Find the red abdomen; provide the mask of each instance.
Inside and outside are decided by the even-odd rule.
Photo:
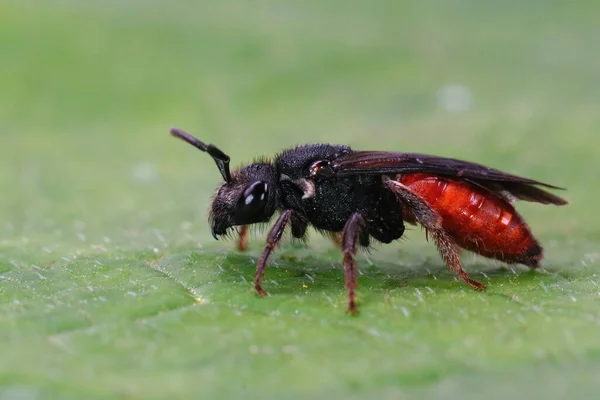
[[[410,174],[398,176],[398,180],[424,199],[442,218],[442,227],[456,242],[461,247],[487,257],[496,259],[509,263],[520,263],[533,267],[537,267],[543,256],[542,249],[523,219],[509,202],[499,198],[494,194],[467,182],[426,174]],[[407,222],[415,222],[414,217],[406,210],[404,217]]]

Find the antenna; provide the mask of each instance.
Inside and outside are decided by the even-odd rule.
[[[171,128],[170,134],[186,142],[204,152],[208,153],[214,160],[225,182],[231,182],[231,176],[229,166],[231,158],[215,146],[211,144],[206,145],[206,144],[183,130],[176,128]]]

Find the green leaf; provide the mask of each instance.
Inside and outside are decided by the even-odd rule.
[[[31,4],[10,0],[0,5],[2,64],[0,104],[0,367],[0,399],[297,398],[427,398],[450,399],[562,398],[595,399],[600,388],[600,215],[597,211],[599,127],[597,73],[600,62],[596,3],[495,3],[471,1],[375,2],[310,1],[294,4],[265,0],[250,2],[80,2],[65,0]],[[236,165],[300,143],[323,142],[348,144],[356,148],[423,152],[466,159],[568,188],[568,207],[516,204],[545,249],[543,268],[535,272],[464,253],[461,259],[471,276],[489,286],[483,294],[473,291],[449,272],[419,227],[408,229],[403,240],[359,254],[359,316],[348,316],[340,253],[328,240],[311,231],[307,245],[286,240],[272,258],[263,281],[268,297],[258,299],[252,286],[256,261],[263,247],[266,225],[253,234],[248,252],[237,252],[233,243],[213,241],[205,218],[211,195],[221,178],[209,157],[168,136],[170,126],[178,126],[227,151]]]

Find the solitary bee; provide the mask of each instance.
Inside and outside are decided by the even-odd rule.
[[[476,290],[484,290],[485,286],[469,277],[462,267],[458,254],[459,247],[510,264],[523,264],[531,268],[538,268],[543,257],[543,250],[524,220],[512,205],[515,199],[545,204],[566,205],[567,201],[540,188],[562,189],[552,185],[510,174],[478,164],[454,159],[422,154],[379,151],[357,151],[343,145],[309,144],[284,150],[273,159],[255,162],[230,172],[230,157],[212,144],[207,145],[184,131],[173,128],[171,134],[207,153],[213,158],[225,182],[219,188],[212,202],[209,218],[212,235],[216,238],[239,226],[239,248],[244,249],[247,243],[248,225],[268,222],[276,212],[280,214],[268,233],[266,246],[258,261],[254,286],[259,296],[266,295],[261,283],[269,257],[281,239],[288,224],[294,238],[305,238],[309,224],[321,232],[337,238],[343,254],[343,265],[348,296],[348,312],[357,313],[356,300],[357,277],[354,257],[359,247],[368,247],[372,240],[389,243],[402,237],[406,223],[423,225],[450,270]]]

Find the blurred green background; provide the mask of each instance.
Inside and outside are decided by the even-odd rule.
[[[6,0],[0,4],[0,398],[303,398],[518,398],[596,398],[600,385],[600,265],[598,131],[600,127],[600,35],[598,2],[433,0],[419,1],[262,1],[61,1],[29,2]],[[408,231],[405,240],[360,257],[360,317],[347,317],[339,253],[313,233],[308,248],[287,243],[275,256],[264,285],[271,297],[256,299],[250,284],[265,234],[254,235],[248,254],[234,252],[232,243],[214,242],[206,222],[207,201],[221,178],[209,157],[167,136],[174,125],[224,149],[236,165],[298,143],[323,142],[348,144],[355,148],[423,152],[471,160],[568,188],[566,208],[523,204],[517,205],[546,249],[545,269],[535,273],[465,254],[462,261],[473,277],[489,285],[487,293],[475,293],[453,278],[418,227]]]

